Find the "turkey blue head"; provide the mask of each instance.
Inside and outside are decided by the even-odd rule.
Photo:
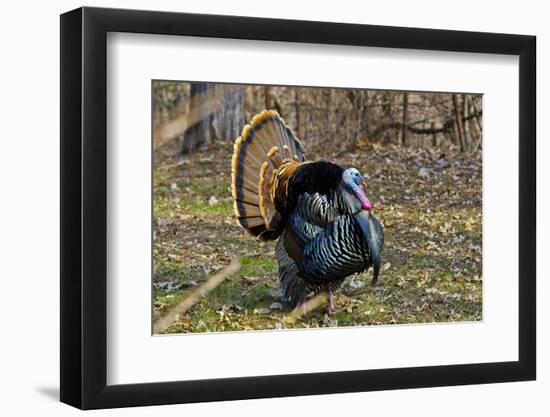
[[[345,185],[346,189],[350,192],[360,201],[362,210],[368,210],[372,209],[372,204],[367,197],[366,193],[366,189],[363,178],[359,171],[355,168],[349,168],[344,170],[342,176],[342,180]]]

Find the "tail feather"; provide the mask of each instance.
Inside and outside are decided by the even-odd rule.
[[[247,228],[252,228],[260,226],[264,226],[264,222],[263,217],[259,216],[254,217],[250,216],[252,217],[239,217],[239,220],[242,225]]]
[[[291,130],[277,112],[265,110],[252,118],[251,123],[245,126],[240,137],[235,142],[232,163],[232,193],[234,201],[234,210],[239,222],[248,232],[265,240],[277,238],[283,226],[283,217],[276,207],[277,185],[282,182],[286,184],[288,177],[305,158],[302,146]],[[293,169],[287,169],[290,164]],[[279,175],[282,171],[286,175]]]

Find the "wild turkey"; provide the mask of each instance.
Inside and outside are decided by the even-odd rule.
[[[328,312],[334,312],[332,294],[342,283],[347,276],[373,267],[373,284],[377,280],[380,269],[380,254],[383,244],[383,229],[378,221],[370,212],[372,205],[367,197],[364,181],[359,171],[353,167],[345,169],[333,163],[324,161],[311,162],[306,160],[301,143],[277,112],[265,110],[252,118],[235,143],[232,161],[232,192],[235,213],[241,226],[251,234],[262,240],[278,240],[276,247],[282,301],[293,306],[303,303],[309,293],[326,291],[328,295]]]

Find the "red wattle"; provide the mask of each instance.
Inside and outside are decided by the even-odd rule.
[[[366,196],[361,196],[361,206],[363,210],[369,210],[373,208],[372,204]]]

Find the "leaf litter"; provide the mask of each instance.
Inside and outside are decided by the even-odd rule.
[[[482,168],[480,154],[443,154],[434,150],[370,144],[346,154],[323,158],[345,166],[354,166],[366,174],[369,197],[374,204],[374,212],[384,226],[386,242],[382,257],[381,277],[377,285],[371,286],[372,271],[348,277],[345,284],[335,295],[335,314],[327,318],[324,305],[297,320],[286,320],[292,309],[280,303],[274,242],[260,242],[246,235],[234,219],[230,189],[230,161],[232,147],[230,143],[213,145],[154,172],[153,245],[153,317],[158,317],[172,306],[185,299],[193,288],[236,258],[240,260],[243,268],[203,298],[166,330],[167,333],[236,331],[242,330],[296,328],[466,321],[482,320]],[[314,154],[311,159],[322,159]]]

